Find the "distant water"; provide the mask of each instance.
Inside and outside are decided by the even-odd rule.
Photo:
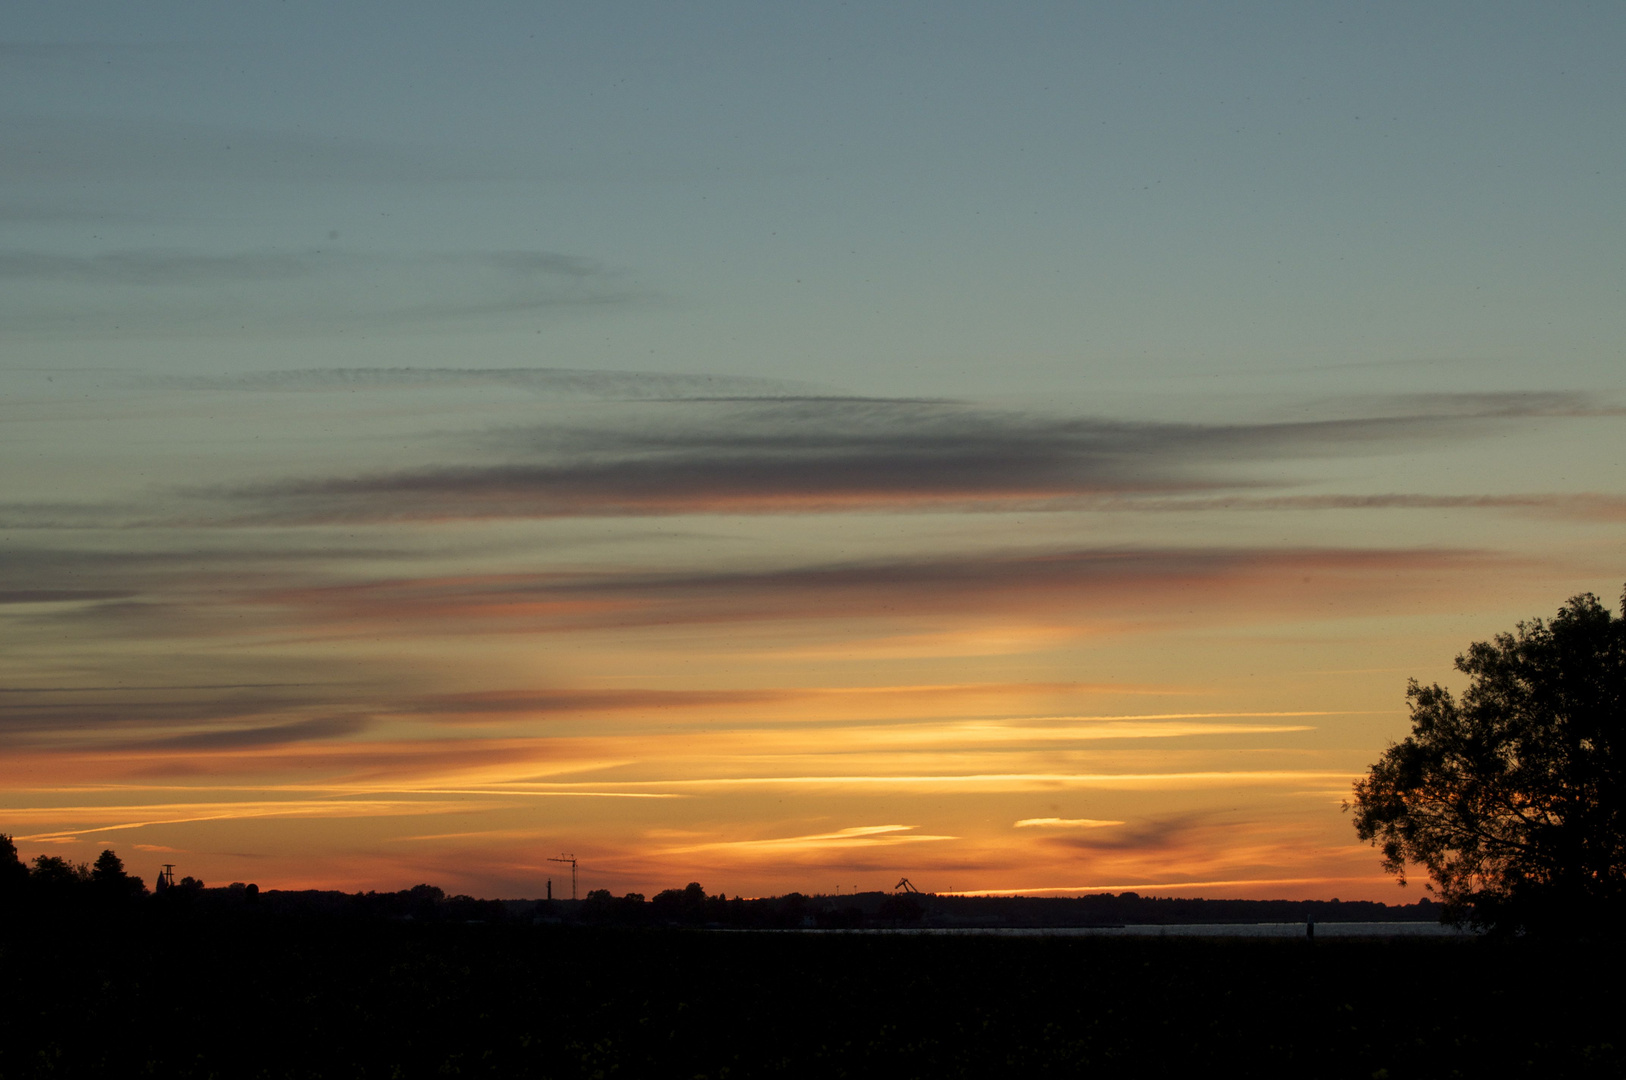
[[[1138,937],[1203,937],[1306,938],[1306,923],[1293,923],[1130,925],[1119,927],[1031,928],[963,927],[787,931],[795,933],[898,934],[925,935],[977,935],[1023,937],[1043,936]],[[1387,938],[1472,937],[1472,932],[1433,922],[1319,922],[1315,928],[1315,938],[1383,937]]]

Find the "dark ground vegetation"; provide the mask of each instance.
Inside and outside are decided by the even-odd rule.
[[[1238,1075],[1312,1077],[1621,1076],[1626,1060],[1616,948],[1524,940],[1288,940],[941,936],[641,929],[319,916],[266,916],[254,910],[200,912],[171,907],[82,919],[37,914],[0,932],[0,1077],[661,1077],[842,1076],[955,1077]]]
[[[1203,939],[845,933],[842,928],[1185,921],[1226,918],[1416,917],[1428,911],[1366,904],[1152,900],[1127,894],[1071,902],[894,895],[725,899],[694,885],[644,898],[596,892],[581,902],[479,901],[425,885],[395,893],[282,892],[240,885],[211,889],[188,877],[151,894],[108,851],[91,867],[42,856],[26,868],[1,836],[0,939],[0,1080],[53,1077],[785,1077],[1288,1076],[1297,1077],[1626,1076],[1626,1030],[1618,972],[1626,951],[1612,939]]]

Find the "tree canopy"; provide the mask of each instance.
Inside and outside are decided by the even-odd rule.
[[[1404,881],[1408,865],[1426,868],[1453,921],[1506,931],[1557,933],[1603,929],[1619,919],[1626,896],[1626,786],[1626,597],[1617,619],[1590,593],[1569,600],[1551,621],[1519,622],[1515,632],[1472,644],[1454,663],[1470,680],[1460,700],[1439,685],[1408,684],[1413,733],[1388,749],[1354,787],[1354,823],[1359,837],[1380,848],[1385,868]]]
[[[7,834],[0,834],[0,903],[5,903],[15,897],[20,896],[28,881],[28,867],[20,860],[17,849],[11,836]]]

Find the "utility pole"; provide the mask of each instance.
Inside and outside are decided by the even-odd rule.
[[[549,856],[548,861],[567,863],[571,866],[572,878],[571,876],[572,885],[571,898],[573,902],[577,899],[576,890],[577,859],[574,854],[562,853],[560,857],[554,858]]]

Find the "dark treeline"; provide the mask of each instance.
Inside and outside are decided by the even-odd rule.
[[[0,834],[0,906],[52,911],[96,910],[104,912],[179,911],[271,917],[376,919],[433,922],[540,923],[632,928],[694,927],[732,929],[1041,928],[1222,923],[1438,921],[1440,908],[1426,900],[1406,906],[1364,901],[1217,900],[1143,897],[1131,892],[1062,898],[937,896],[932,894],[875,892],[836,896],[793,894],[751,899],[708,894],[698,882],[649,896],[633,892],[617,898],[607,890],[591,890],[583,900],[487,900],[448,894],[429,883],[394,892],[349,893],[319,890],[264,890],[245,882],[214,889],[189,876],[172,883],[160,876],[153,891],[126,869],[114,850],[105,850],[93,864],[74,864],[57,856],[39,856],[25,865],[9,837]]]
[[[40,855],[27,865],[21,861],[11,837],[0,833],[0,905],[7,907],[25,906],[56,910],[90,907],[108,909],[130,907],[149,896],[143,879],[127,873],[122,861],[113,850],[104,850],[93,864],[73,863],[59,856]],[[201,894],[203,884],[187,877],[173,889],[177,897]]]
[[[1276,922],[1363,922],[1438,921],[1440,908],[1426,900],[1410,905],[1387,905],[1379,902],[1214,900],[1142,897],[1132,892],[1056,898],[955,896],[876,892],[837,896],[808,896],[798,893],[758,900],[707,895],[697,882],[683,889],[666,890],[647,900],[639,893],[616,898],[606,890],[594,890],[578,905],[554,905],[561,920],[612,926],[704,926],[741,929],[938,927],[1045,928]]]
[[[466,922],[475,921],[514,921],[531,919],[536,903],[482,900],[464,895],[447,896],[441,888],[425,884],[397,892],[347,894],[336,890],[261,891],[257,884],[237,882],[211,889],[201,880],[188,875],[172,882],[161,872],[151,890],[141,877],[130,874],[115,850],[104,850],[93,863],[74,863],[59,856],[40,855],[25,864],[10,837],[0,833],[0,912],[27,914],[36,917],[91,915],[107,917],[166,914],[363,918]]]

